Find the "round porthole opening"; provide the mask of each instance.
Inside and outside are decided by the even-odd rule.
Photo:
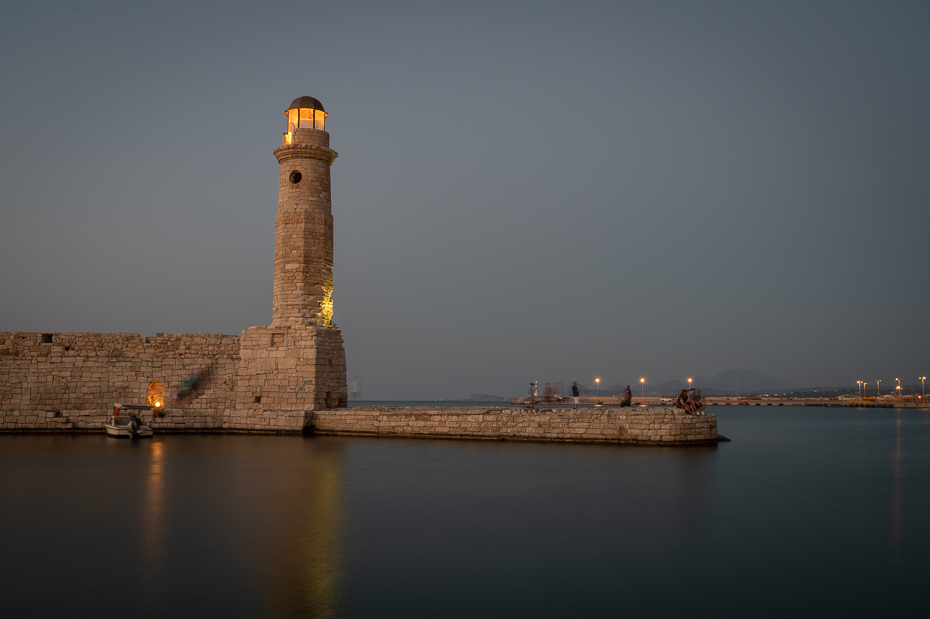
[[[295,170],[290,173],[289,178],[289,183],[296,184],[300,182],[302,178],[301,172]]]

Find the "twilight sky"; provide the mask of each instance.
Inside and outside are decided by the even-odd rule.
[[[272,153],[285,127],[284,109],[297,95],[315,96],[326,106],[332,146],[340,154],[332,169],[335,228],[335,320],[345,335],[349,374],[363,377],[364,399],[457,398],[477,392],[520,396],[529,381],[651,382],[747,367],[799,387],[904,382],[930,373],[930,2],[350,2],[330,2],[77,2],[10,3],[0,26],[0,331],[236,332],[270,322],[278,166]]]

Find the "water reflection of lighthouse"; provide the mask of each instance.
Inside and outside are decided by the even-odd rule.
[[[293,478],[283,486],[289,488],[287,498],[282,497],[281,512],[286,515],[282,526],[276,528],[280,533],[274,541],[274,565],[278,566],[273,575],[270,615],[295,615],[321,617],[336,616],[344,605],[344,590],[346,585],[345,510],[343,503],[343,440],[313,440],[301,446],[309,457],[301,458],[302,466],[293,470]]]
[[[344,554],[342,534],[344,516],[341,493],[340,453],[335,449],[322,449],[315,459],[313,491],[307,503],[297,546],[301,563],[300,576],[301,605],[307,610],[322,611],[332,611],[336,609],[342,587]]]

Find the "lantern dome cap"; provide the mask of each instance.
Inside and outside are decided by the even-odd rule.
[[[318,110],[325,112],[321,102],[316,98],[308,96],[302,96],[293,100],[288,109],[306,108]]]

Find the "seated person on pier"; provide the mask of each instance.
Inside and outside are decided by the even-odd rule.
[[[695,388],[690,396],[690,402],[692,406],[692,414],[700,415],[704,415],[704,413],[706,402],[701,391]]]
[[[681,408],[688,414],[696,414],[696,409],[689,396],[689,390],[683,389],[679,395],[676,402],[676,407]],[[692,388],[690,391],[694,391]]]

